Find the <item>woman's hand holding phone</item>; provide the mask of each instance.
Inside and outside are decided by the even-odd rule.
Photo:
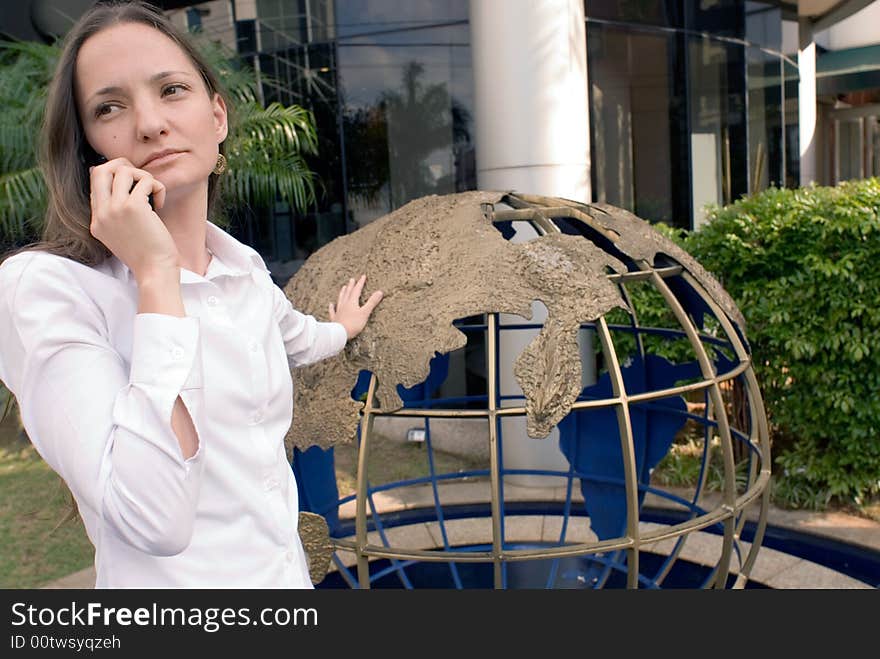
[[[179,269],[179,255],[175,243],[165,225],[153,209],[161,209],[165,200],[165,187],[148,172],[137,168],[126,158],[117,158],[90,168],[91,234],[100,241],[118,258],[129,267],[139,284],[145,279]]]

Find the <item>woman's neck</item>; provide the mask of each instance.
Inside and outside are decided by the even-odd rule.
[[[204,276],[211,258],[206,245],[207,205],[207,192],[205,188],[201,193],[175,197],[170,195],[166,198],[165,205],[156,212],[164,223],[176,244],[180,258],[180,267]]]

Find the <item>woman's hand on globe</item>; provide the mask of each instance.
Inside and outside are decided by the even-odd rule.
[[[340,290],[336,304],[329,303],[329,314],[330,320],[342,324],[345,328],[349,340],[355,338],[364,328],[371,314],[383,297],[382,291],[374,291],[362,307],[359,303],[360,298],[366,279],[365,273],[357,280],[351,278]]]

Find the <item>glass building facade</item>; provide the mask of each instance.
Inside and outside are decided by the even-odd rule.
[[[592,143],[592,186],[594,199],[630,209],[643,218],[689,228],[703,222],[705,204],[727,204],[746,194],[774,185],[781,186],[797,181],[796,158],[787,157],[784,71],[787,60],[782,54],[782,11],[777,4],[728,0],[680,2],[623,2],[608,0],[586,0]]]
[[[182,11],[206,33],[225,24],[219,17],[231,5],[235,48],[264,77],[263,100],[302,104],[315,112],[321,152],[311,163],[323,184],[320,198],[310,213],[292,213],[283,204],[238,216],[234,231],[264,254],[278,280],[286,280],[310,253],[340,234],[348,233],[420,196],[476,189],[474,89],[468,0],[398,2],[391,0],[260,0],[229,2],[216,0]],[[724,204],[768,186],[797,185],[796,62],[782,54],[783,11],[778,3],[735,0],[585,0],[590,115],[592,200],[621,206],[646,219],[689,228],[702,223],[706,204]]]
[[[443,2],[377,2],[373,0],[258,0],[250,3],[213,1],[178,10],[174,18],[232,46],[260,75],[264,102],[298,103],[314,112],[319,140],[319,155],[309,161],[320,181],[319,199],[309,213],[293,213],[281,202],[273,208],[243,210],[233,217],[233,233],[259,250],[265,257],[277,281],[284,282],[311,253],[337,236],[350,232],[420,196],[476,189],[472,120],[473,94],[467,0]],[[231,22],[225,19],[228,5],[233,7]]]

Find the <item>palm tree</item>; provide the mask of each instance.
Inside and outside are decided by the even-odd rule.
[[[235,55],[202,37],[196,37],[195,44],[214,67],[228,92],[233,118],[227,143],[228,172],[224,182],[225,205],[232,208],[244,205],[267,207],[281,199],[297,210],[304,211],[315,201],[316,178],[307,165],[304,156],[316,154],[318,144],[314,117],[310,111],[296,105],[286,106],[274,102],[265,107],[258,101],[257,82],[252,70],[238,61]],[[60,46],[26,42],[0,42],[0,200],[0,250],[34,240],[40,233],[44,211],[46,191],[42,176],[36,164],[35,144],[45,104],[46,90],[60,52]]]
[[[236,206],[244,203],[256,206],[270,206],[279,197],[293,208],[303,212],[315,201],[316,178],[305,161],[305,155],[317,155],[318,141],[313,112],[298,105],[287,106],[274,102],[264,107],[259,100],[257,79],[252,69],[220,44],[200,35],[194,35],[195,44],[217,72],[230,97],[234,118],[227,144],[229,167],[224,189],[229,205]],[[266,74],[260,74],[263,81],[268,81]]]
[[[28,240],[38,233],[45,205],[45,187],[43,179],[36,165],[35,153],[36,139],[45,103],[47,86],[59,54],[58,48],[32,42],[0,43],[0,168],[0,243],[10,242],[14,244]]]
[[[445,83],[426,84],[423,80],[424,66],[415,60],[404,65],[399,89],[382,91],[374,105],[346,110],[343,116],[349,177],[349,194],[369,204],[375,203],[381,191],[390,183],[391,207],[398,207],[415,198],[433,193],[451,192],[455,189],[454,172],[439,180],[430,173],[427,162],[433,152],[452,148],[453,152],[471,142],[468,126],[471,120],[468,110],[455,98],[450,95]]]
[[[420,62],[411,61],[404,67],[400,91],[387,91],[381,96],[380,107],[384,108],[388,122],[390,161],[397,164],[397,172],[392,181],[392,196],[394,205],[399,206],[407,201],[433,192],[435,186],[426,161],[428,156],[437,149],[449,145],[453,131],[450,98],[445,84],[424,84],[421,79],[425,68]]]

